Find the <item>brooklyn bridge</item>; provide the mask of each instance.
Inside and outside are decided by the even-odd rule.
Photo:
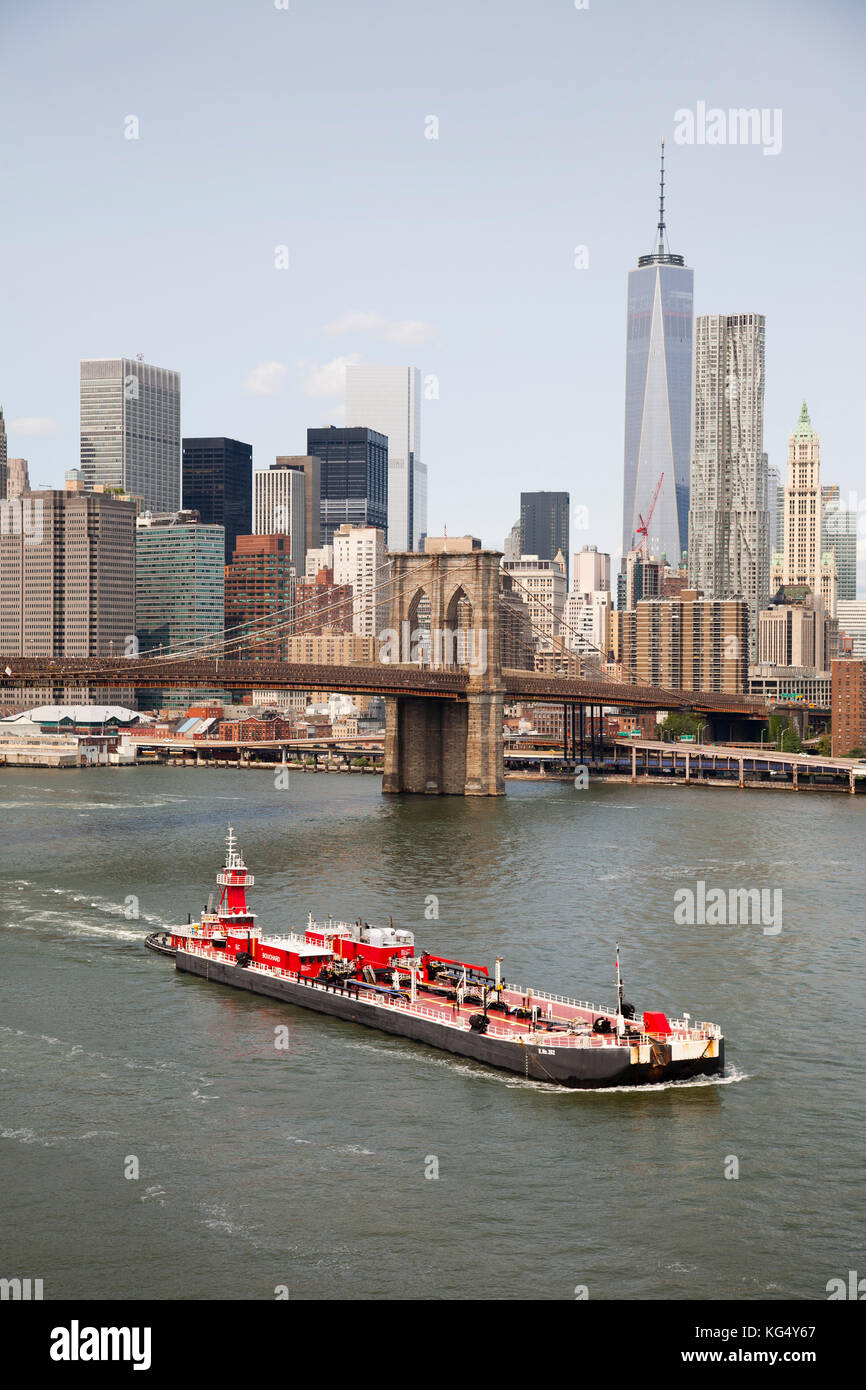
[[[503,721],[506,702],[562,705],[566,743],[571,729],[573,749],[588,711],[591,726],[606,706],[625,712],[686,710],[699,715],[715,737],[743,737],[750,724],[767,720],[765,702],[750,697],[627,684],[604,678],[599,671],[585,677],[554,676],[503,666],[500,657],[499,552],[427,554],[399,553],[392,556],[391,631],[417,620],[420,601],[425,599],[431,632],[458,627],[458,613],[485,634],[486,660],[481,664],[382,663],[345,666],[168,654],[139,657],[64,658],[0,656],[0,692],[31,690],[43,700],[62,703],[78,688],[97,689],[101,692],[164,689],[237,692],[301,690],[384,696],[386,715],[383,791],[432,794],[503,795],[505,791]]]

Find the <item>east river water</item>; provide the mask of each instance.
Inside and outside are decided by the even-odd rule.
[[[509,782],[506,799],[382,798],[378,777],[291,773],[288,789],[276,789],[272,772],[159,768],[70,772],[0,771],[0,1178],[3,1194],[0,1276],[43,1278],[45,1298],[273,1299],[282,1286],[292,1299],[408,1298],[571,1299],[584,1286],[591,1299],[825,1299],[827,1281],[863,1267],[864,1009],[864,801],[843,795]],[[213,887],[230,821],[257,881],[251,901],[265,930],[303,925],[307,911],[407,926],[432,951],[489,965],[503,955],[506,979],[567,995],[612,1003],[615,941],[620,940],[626,997],[644,1006],[721,1022],[728,1040],[725,1080],[596,1093],[558,1091],[348,1024],[185,977],[142,947],[145,933],[198,912]],[[779,931],[772,924],[677,922],[676,902],[715,888],[764,889],[783,908]],[[289,1025],[288,1049],[274,1046],[280,1024]]]

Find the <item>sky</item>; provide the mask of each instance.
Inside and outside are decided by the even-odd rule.
[[[866,500],[863,420],[866,4],[859,0],[653,0],[151,0],[134,6],[111,0],[0,0],[0,191],[0,401],[6,413],[9,455],[29,458],[32,485],[61,486],[64,470],[78,465],[79,359],[134,354],[181,373],[183,434],[232,436],[253,444],[255,467],[304,450],[307,426],[340,422],[344,362],[418,365],[426,382],[420,450],[429,470],[429,533],[474,534],[498,548],[518,515],[521,488],[567,489],[582,526],[573,541],[615,551],[621,534],[626,272],[655,245],[659,139],[665,137],[668,243],[695,269],[695,313],[761,312],[767,316],[765,450],[780,469],[804,397],[822,445],[822,480]],[[766,111],[767,139],[752,143],[687,143],[686,113],[700,105]]]

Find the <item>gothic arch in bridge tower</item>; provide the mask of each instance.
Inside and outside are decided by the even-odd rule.
[[[454,587],[446,603],[441,633],[438,642],[434,642],[434,665],[441,666],[470,667],[476,644],[472,641],[473,618],[472,604],[461,582]]]

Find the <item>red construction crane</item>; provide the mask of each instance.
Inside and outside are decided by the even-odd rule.
[[[642,548],[645,558],[648,552],[648,528],[652,518],[655,508],[664,476],[664,472],[662,472],[656,486],[648,513],[646,521],[644,521],[643,517],[639,512],[639,523],[635,534],[643,537]]]

